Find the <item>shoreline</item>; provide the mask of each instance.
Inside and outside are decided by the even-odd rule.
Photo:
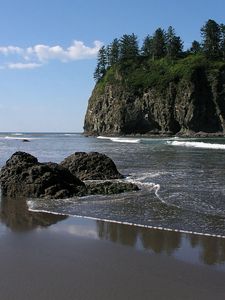
[[[70,217],[48,227],[38,227],[32,231],[8,229],[0,235],[1,244],[0,253],[0,260],[2,272],[0,283],[2,299],[72,299],[145,299],[149,299],[150,295],[152,299],[213,299],[224,299],[225,262],[219,263],[219,269],[212,262],[210,257],[206,256],[207,261],[202,263],[197,262],[195,256],[196,250],[201,257],[200,247],[205,255],[209,255],[210,248],[212,257],[214,257],[214,250],[209,247],[222,239],[215,238],[200,237],[199,246],[192,249],[192,256],[186,242],[189,238],[192,243],[197,241],[195,237],[188,235],[171,232],[161,232],[153,229],[137,228],[121,224],[110,224],[106,222]],[[143,247],[140,246],[141,236]]]
[[[96,137],[100,136],[105,137],[128,137],[133,138],[131,137],[140,138],[156,138],[154,139],[161,138],[176,138],[174,137],[181,138],[206,138],[223,138],[225,137],[225,133],[221,132],[214,133],[200,132],[180,133],[175,134],[169,133],[156,133],[158,134],[151,133],[139,134],[141,133],[131,134],[126,134],[120,133],[122,134],[116,133],[96,133],[86,132],[82,132],[81,134],[86,137]]]
[[[71,218],[79,218],[84,219],[97,221],[101,221],[109,223],[122,225],[131,226],[142,228],[157,230],[162,231],[170,232],[174,232],[184,234],[189,234],[193,235],[209,237],[225,239],[225,235],[206,233],[195,231],[193,231],[178,229],[169,228],[161,226],[147,225],[122,221],[113,220],[102,218],[88,216],[82,215],[73,215],[55,212],[50,212],[46,210],[27,209],[31,212],[38,213],[43,213],[52,215],[63,216]]]

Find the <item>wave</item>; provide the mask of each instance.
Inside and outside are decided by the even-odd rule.
[[[5,136],[4,139],[11,140],[35,140],[40,138],[27,137],[23,136],[25,137],[11,136]]]
[[[101,139],[106,139],[110,140],[114,142],[125,143],[140,143],[141,141],[141,139],[130,138],[114,137],[99,136],[96,138]]]
[[[195,231],[191,231],[179,229],[174,229],[161,226],[146,225],[137,223],[128,222],[124,221],[120,221],[102,218],[87,216],[79,215],[67,214],[61,213],[45,210],[29,208],[29,211],[33,212],[46,213],[57,215],[61,215],[76,218],[80,218],[92,220],[97,221],[101,221],[106,222],[119,224],[144,228],[159,230],[163,231],[176,232],[183,234],[190,234],[204,236],[221,238],[225,239],[225,236],[216,234],[204,233]]]
[[[12,133],[13,136],[22,136],[24,134],[22,133]]]
[[[144,179],[144,176],[138,180],[139,179],[134,179],[128,176],[126,179],[126,181],[131,183],[135,184],[140,187],[144,187],[148,189],[150,191],[154,191],[154,192],[156,196],[162,203],[166,203],[160,196],[158,192],[159,192],[160,188],[160,184],[158,184],[151,182],[143,182],[139,180]]]
[[[77,134],[74,133],[66,133],[62,135],[66,136],[73,136]]]
[[[225,144],[217,144],[201,142],[193,142],[185,141],[187,142],[181,141],[167,141],[167,144],[174,146],[192,147],[195,148],[212,149],[218,149],[225,150]]]

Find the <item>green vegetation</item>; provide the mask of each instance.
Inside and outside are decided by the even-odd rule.
[[[152,36],[148,35],[144,40],[140,49],[139,49],[137,36],[134,34],[129,35],[125,34],[119,39],[114,39],[112,43],[107,47],[103,46],[99,52],[97,65],[94,76],[97,83],[97,87],[100,92],[104,90],[106,83],[114,83],[119,82],[136,92],[140,89],[142,90],[149,87],[155,86],[159,89],[164,89],[171,82],[177,82],[181,79],[191,79],[197,70],[202,69],[211,74],[217,73],[221,68],[225,68],[225,24],[218,24],[213,20],[208,20],[201,29],[202,38],[202,42],[193,41],[190,48],[183,52],[183,43],[180,37],[176,35],[175,30],[170,26],[167,31],[160,28],[157,29]]]

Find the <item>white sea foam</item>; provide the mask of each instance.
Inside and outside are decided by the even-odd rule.
[[[136,178],[136,180],[141,181],[152,178],[158,177],[163,175],[168,174],[168,172],[162,171],[158,171],[154,172],[150,172],[138,174],[137,173],[133,173],[130,175]]]
[[[126,138],[112,138],[110,139],[114,142],[127,143],[140,143],[141,140],[140,139]]]
[[[22,136],[24,134],[20,133],[12,133],[12,135],[18,136]]]
[[[110,140],[114,142],[125,143],[140,143],[141,139],[129,138],[115,137],[99,136],[96,138],[101,139],[106,139]]]
[[[157,197],[162,203],[166,203],[159,195],[158,193],[160,189],[160,184],[158,184],[151,182],[143,182],[137,179],[134,179],[130,177],[127,177],[126,180],[127,181],[131,183],[135,184],[140,187],[144,187],[151,191],[155,191],[154,192]],[[146,178],[145,175],[144,177]],[[140,177],[139,179],[141,179]]]
[[[38,139],[40,138],[27,137],[23,136],[25,137],[10,136],[5,136],[4,139],[11,140],[33,140]]]
[[[197,142],[183,141],[167,141],[167,144],[174,146],[192,147],[195,148],[213,149],[218,149],[225,150],[225,144],[217,144],[201,142]]]

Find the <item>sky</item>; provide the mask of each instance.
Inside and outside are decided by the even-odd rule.
[[[213,19],[218,23],[225,23],[225,0],[219,0],[141,0],[137,1],[131,0],[26,0],[0,0],[0,26],[1,30],[0,41],[0,132],[82,132],[85,113],[90,95],[94,87],[93,73],[96,66],[96,58],[99,48],[103,45],[108,45],[114,38],[118,38],[125,34],[136,33],[141,44],[145,36],[152,33],[159,27],[166,29],[171,25],[184,42],[184,47],[189,48],[193,40],[201,41],[200,29],[208,19]]]

